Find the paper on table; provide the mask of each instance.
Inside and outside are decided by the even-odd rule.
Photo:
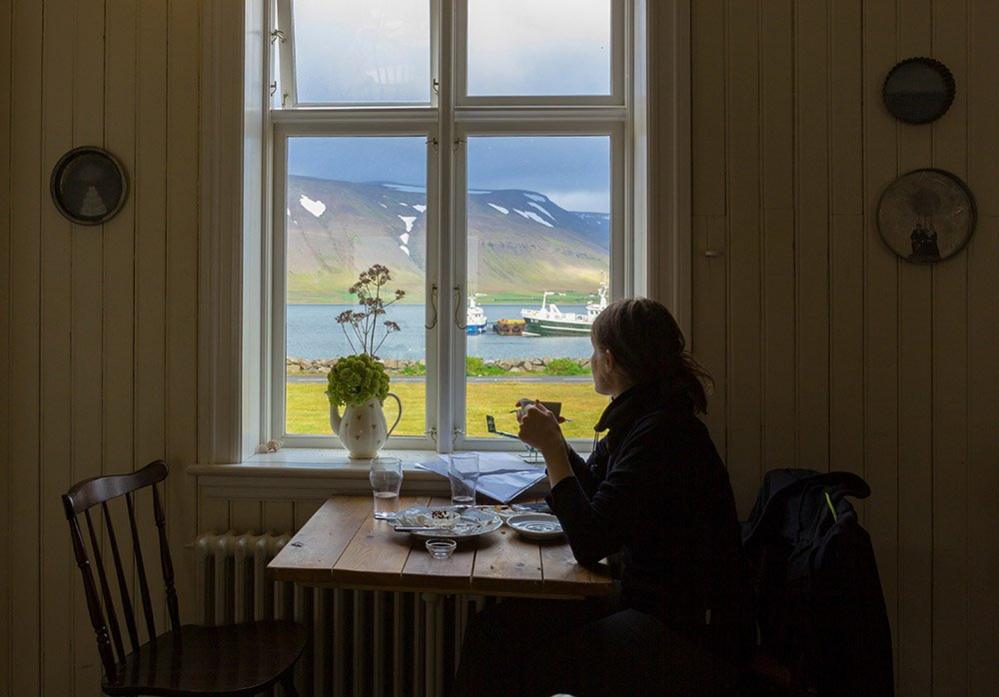
[[[480,473],[476,488],[478,492],[504,504],[508,503],[544,477],[546,472],[544,466],[529,464],[516,455],[510,453],[494,452],[478,452]],[[448,463],[445,456],[435,456],[419,463],[418,466],[446,477],[448,476]]]

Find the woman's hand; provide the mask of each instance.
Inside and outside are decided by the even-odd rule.
[[[519,400],[517,418],[520,425],[518,436],[526,444],[537,449],[544,454],[553,452],[557,449],[564,449],[564,439],[559,424],[559,419],[539,401]]]

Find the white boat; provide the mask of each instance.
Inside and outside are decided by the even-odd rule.
[[[555,303],[548,302],[548,298],[555,294],[545,290],[540,308],[536,309],[521,309],[521,315],[526,322],[524,334],[541,336],[556,335],[588,335],[595,319],[608,304],[606,282],[602,281],[599,287],[596,301],[588,303],[585,307],[585,313],[562,312]]]
[[[488,323],[486,315],[482,307],[478,306],[474,295],[468,298],[468,302],[466,310],[466,333],[469,335],[481,334],[486,332]]]

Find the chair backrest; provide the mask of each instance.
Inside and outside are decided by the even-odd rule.
[[[172,562],[167,542],[164,512],[156,485],[167,477],[167,464],[159,459],[133,473],[98,477],[76,483],[62,498],[69,525],[76,562],[82,574],[89,615],[96,635],[101,660],[108,679],[113,681],[117,674],[117,665],[125,659],[126,653],[111,589],[102,559],[101,546],[90,509],[100,507],[106,531],[106,541],[112,556],[122,612],[132,651],[137,651],[141,645],[132,600],[129,596],[125,572],[108,502],[123,496],[127,510],[135,568],[137,575],[148,639],[153,640],[157,636],[152,602],[143,559],[135,511],[134,492],[151,486],[154,518],[157,531],[166,602],[172,629],[179,629],[180,625]],[[81,513],[85,521],[100,589],[99,594],[79,519]]]

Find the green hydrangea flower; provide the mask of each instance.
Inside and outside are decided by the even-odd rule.
[[[328,383],[326,394],[331,404],[341,406],[362,403],[372,398],[377,398],[380,403],[387,397],[389,386],[389,377],[382,363],[364,353],[340,358],[328,373]]]

